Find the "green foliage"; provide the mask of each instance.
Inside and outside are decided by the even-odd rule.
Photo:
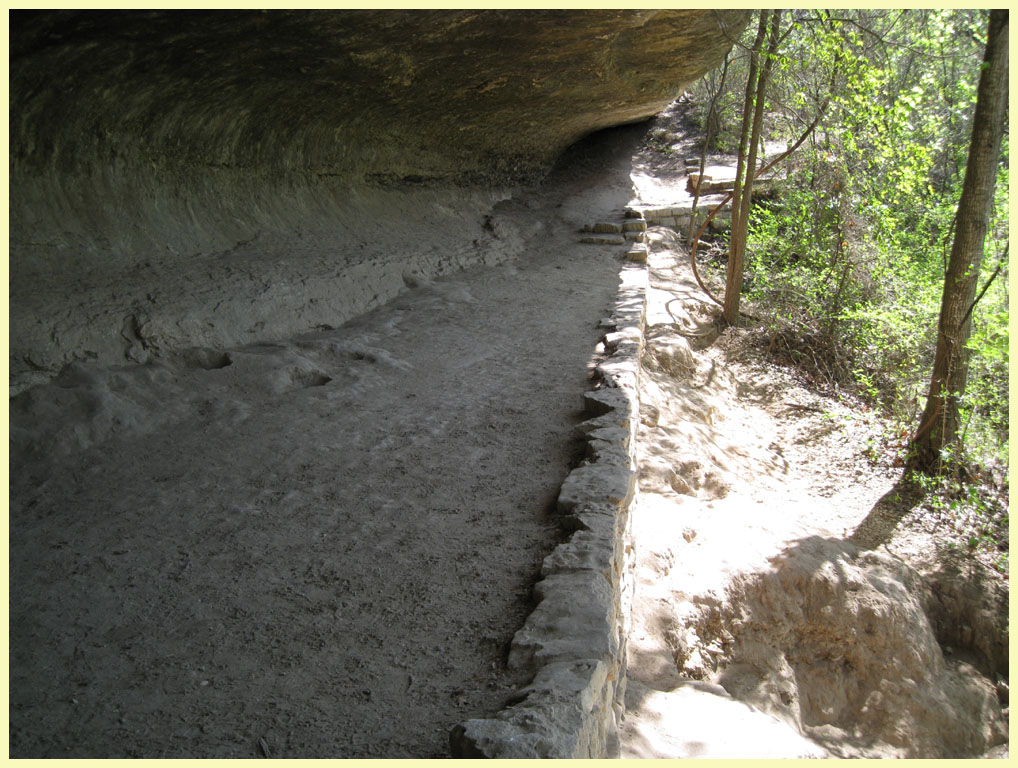
[[[850,388],[893,418],[897,445],[915,429],[932,368],[941,296],[968,153],[981,60],[986,41],[987,12],[965,9],[850,11],[797,11],[776,62],[768,101],[767,138],[789,141],[798,137],[826,102],[823,122],[794,156],[793,167],[777,198],[757,203],[752,214],[746,257],[745,291],[755,316],[762,318],[775,357],[803,368],[818,385],[834,390]],[[968,384],[962,400],[963,440],[945,459],[955,467],[1007,464],[1009,440],[1008,178],[1009,146],[1006,134],[980,288],[999,266],[998,274],[972,311]],[[734,148],[746,65],[745,47],[755,25],[750,24],[743,45],[731,56],[726,92],[719,93],[718,149]],[[695,104],[705,112],[707,91],[696,94]],[[975,499],[955,502],[975,510]]]
[[[969,382],[962,400],[962,417],[966,425],[964,436],[969,449],[978,449],[984,460],[992,458],[1004,463],[1008,462],[1009,434],[1008,401],[1009,367],[1009,344],[1008,279],[1005,267],[983,297],[973,314],[973,331],[966,345],[970,354]]]
[[[797,154],[795,168],[778,199],[759,204],[753,213],[747,259],[747,291],[767,320],[772,339],[794,335],[826,346],[828,387],[855,385],[858,392],[906,425],[913,426],[931,367],[944,271],[966,160],[985,21],[978,11],[945,10],[799,14],[776,68],[779,86],[771,104],[771,126],[778,136],[790,137],[799,132],[827,93],[831,98],[822,127]],[[1004,457],[1007,446],[1008,317],[1006,255],[999,255],[1002,272],[974,310],[969,387],[963,401],[968,422],[964,447],[975,461]],[[1006,146],[988,252],[1002,252],[1007,220]]]
[[[918,505],[919,509],[934,520],[938,530],[940,541],[949,547],[985,553],[1000,573],[1009,573],[1009,512],[1006,485],[986,473],[981,472],[963,482],[956,478],[931,477],[918,473],[909,476],[908,482],[922,494]]]

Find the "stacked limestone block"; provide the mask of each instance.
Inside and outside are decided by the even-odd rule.
[[[688,232],[693,215],[692,205],[675,205],[644,208],[643,212],[648,224],[675,228],[678,232]],[[726,203],[719,212],[711,221],[710,228],[716,231],[728,230],[731,223],[731,214],[730,203]],[[696,210],[696,223],[698,228],[717,202],[701,201]]]
[[[513,640],[508,661],[510,668],[533,671],[533,682],[521,692],[524,700],[487,719],[470,720],[453,728],[449,740],[453,757],[520,758],[599,758],[619,756],[618,728],[624,710],[626,651],[634,584],[630,513],[636,492],[635,439],[639,416],[639,361],[643,346],[648,275],[646,263],[629,260],[622,269],[620,290],[603,344],[608,355],[597,367],[598,389],[584,394],[588,419],[578,427],[587,442],[587,458],[564,481],[558,500],[559,514],[572,535],[545,559],[535,593],[540,602]],[[644,234],[645,228],[624,231]]]

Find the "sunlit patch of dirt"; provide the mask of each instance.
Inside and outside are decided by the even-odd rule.
[[[796,367],[774,365],[761,334],[752,328],[718,328],[715,308],[695,284],[686,255],[669,232],[652,230],[646,347],[641,394],[640,491],[633,526],[638,558],[623,757],[935,757],[1007,752],[1007,585],[1003,577],[974,557],[960,558],[938,543],[936,532],[923,531],[922,495],[904,483],[890,453],[881,449],[889,425],[849,394],[820,393]],[[694,740],[686,729],[696,713],[717,706],[753,723],[757,734],[749,754],[740,729],[716,729]]]

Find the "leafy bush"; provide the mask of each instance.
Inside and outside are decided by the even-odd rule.
[[[780,73],[770,105],[771,137],[795,136],[825,92],[831,96],[823,124],[800,151],[778,198],[757,204],[752,216],[747,255],[745,291],[770,338],[774,353],[805,368],[825,388],[851,387],[898,421],[902,429],[913,429],[929,382],[946,263],[964,171],[985,26],[983,12],[947,9],[943,11],[799,12],[776,71]],[[1007,146],[1005,142],[984,276],[999,266],[997,277],[973,309],[968,386],[962,403],[966,422],[962,451],[952,459],[979,462],[1006,460],[1008,441]],[[726,126],[737,125],[734,100],[721,94],[717,103],[733,105]],[[736,56],[733,73],[742,65]]]

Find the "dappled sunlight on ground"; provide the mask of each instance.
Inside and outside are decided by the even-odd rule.
[[[863,589],[862,595],[896,594],[898,579],[914,582],[914,572],[894,559],[886,547],[905,511],[897,471],[871,462],[868,447],[881,440],[881,423],[870,413],[802,387],[791,370],[769,366],[746,329],[716,330],[713,310],[693,280],[686,253],[664,236],[652,244],[647,339],[642,372],[639,497],[633,513],[633,536],[637,551],[637,586],[629,651],[629,683],[622,757],[792,757],[824,755],[825,748],[840,756],[918,756],[909,750],[926,749],[928,756],[964,749],[979,751],[1001,739],[1001,716],[991,684],[966,665],[944,660],[921,607],[910,609],[896,629],[906,643],[917,632],[925,644],[922,666],[938,670],[922,683],[921,696],[935,716],[893,711],[894,725],[880,713],[909,688],[866,679],[845,684],[873,709],[856,727],[852,701],[830,688],[829,678],[804,676],[778,650],[799,627],[781,611],[800,612],[818,591]],[[733,603],[732,590],[754,596],[777,635],[738,629],[740,612],[757,610]],[[937,718],[952,719],[953,701],[975,713],[974,725],[957,728],[941,748]],[[870,596],[854,608],[850,596],[840,619],[849,625],[870,615]],[[832,581],[819,562],[839,563],[844,573]],[[880,652],[860,651],[862,657],[879,664]],[[729,658],[736,646],[751,663]],[[860,551],[868,566],[861,570],[853,564]],[[871,683],[883,693],[866,693]]]

